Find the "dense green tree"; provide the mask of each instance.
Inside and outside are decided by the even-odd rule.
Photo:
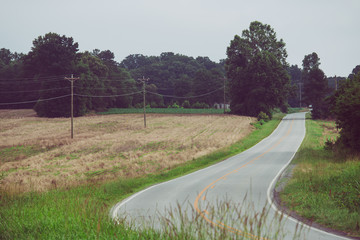
[[[320,59],[316,53],[311,53],[313,54],[306,55],[303,60],[303,70],[302,77],[304,81],[304,102],[309,105],[312,105],[313,110],[312,113],[312,117],[316,119],[328,117],[329,111],[329,104],[325,99],[329,91],[326,77],[323,71],[319,68],[320,64]]]
[[[338,141],[345,146],[350,148],[355,151],[360,152],[360,91],[360,72],[357,73],[350,78],[341,84],[340,88],[335,94],[332,100],[332,111],[336,118],[336,122],[337,126],[340,130],[340,137]]]
[[[227,58],[225,67],[227,72],[227,75],[230,80],[229,84],[231,103],[231,111],[236,114],[256,116],[262,111],[270,115],[273,108],[280,107],[285,105],[291,88],[289,77],[286,70],[287,65],[286,60],[287,55],[283,39],[277,40],[275,31],[268,25],[256,21],[251,23],[249,29],[242,32],[242,37],[236,35],[227,49]]]
[[[193,103],[198,102],[202,102],[212,106],[216,103],[223,102],[223,90],[220,88],[223,87],[223,80],[221,79],[222,75],[221,72],[214,70],[211,71],[204,69],[196,72],[193,82],[191,94],[194,96],[201,96],[190,101]],[[216,91],[210,94],[206,94],[210,90]]]
[[[216,78],[218,82],[223,82],[217,78],[219,78],[219,73],[223,74],[223,66],[212,61],[206,57],[199,57],[195,59],[187,56],[170,52],[165,52],[160,54],[160,56],[153,56],[149,57],[137,54],[126,57],[119,66],[124,67],[130,71],[132,78],[137,79],[144,77],[150,78],[149,84],[155,84],[157,87],[160,94],[164,95],[164,105],[170,105],[176,101],[181,105],[183,101],[199,92],[202,94],[215,90],[217,85],[208,84]],[[208,96],[211,99],[188,99],[192,102],[201,101],[208,101],[212,103],[219,101],[217,94]],[[200,78],[197,76],[198,72],[204,70],[208,71],[210,77],[206,78]]]
[[[352,73],[347,77],[350,79],[354,78],[356,74],[358,74],[360,71],[360,65],[357,65],[352,71]]]
[[[115,101],[110,105],[113,107],[117,107],[124,108],[131,107],[133,104],[134,95],[128,93],[133,93],[139,91],[139,90],[136,86],[135,80],[131,78],[130,74],[127,70],[123,68],[114,60],[115,56],[114,53],[109,50],[101,51],[98,49],[94,49],[92,54],[101,60],[103,64],[107,65],[108,71],[108,79],[104,80],[112,87],[112,93],[115,97]]]
[[[41,84],[41,89],[43,90],[54,89],[52,90],[40,92],[40,100],[36,105],[35,109],[39,116],[54,117],[62,117],[70,115],[70,96],[63,97],[70,94],[69,87],[69,83],[63,79],[65,75],[73,73],[78,51],[78,43],[75,43],[71,37],[61,36],[55,33],[48,33],[44,36],[40,36],[33,41],[33,46],[28,54],[24,58],[24,66],[25,74],[29,77],[33,77],[33,79],[38,79]],[[46,99],[52,99],[51,101]]]
[[[74,114],[77,116],[80,116],[90,110],[103,110],[112,104],[115,100],[115,98],[107,97],[98,97],[101,96],[107,96],[111,95],[116,91],[111,86],[109,81],[106,81],[109,74],[109,69],[99,58],[92,55],[88,52],[80,54],[79,60],[76,65],[76,75],[81,78],[75,82],[75,88],[74,93],[77,95],[74,99],[74,105],[77,106]]]
[[[287,70],[290,77],[291,84],[292,86],[291,93],[288,99],[288,104],[292,107],[300,107],[303,105],[302,103],[303,87],[302,74],[302,70],[297,66],[299,65],[291,65]]]
[[[13,53],[8,49],[2,48],[0,51],[0,108],[25,108],[30,106],[27,104],[4,104],[6,103],[25,102],[33,99],[37,97],[38,93],[30,91],[35,88],[33,85],[27,84],[26,79],[23,78],[23,63],[22,58],[23,54]],[[29,105],[31,106],[34,104]]]

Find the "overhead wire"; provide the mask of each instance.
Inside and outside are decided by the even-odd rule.
[[[143,92],[141,91],[137,92],[125,94],[115,95],[106,95],[102,96],[94,95],[88,95],[78,94],[74,94],[74,96],[87,97],[103,98],[110,97],[117,97],[128,96],[138,94]]]
[[[147,91],[145,92],[149,93],[160,96],[165,97],[177,98],[184,99],[188,99],[201,97],[209,95],[220,90],[224,88],[225,87],[221,87],[221,88],[215,90],[204,94],[193,96],[187,96],[181,97],[183,96],[166,95],[152,92],[151,91]]]
[[[19,93],[34,92],[40,92],[51,91],[55,90],[70,89],[70,87],[66,87],[62,88],[57,88],[47,89],[31,90],[14,91],[0,91],[0,93]]]
[[[65,95],[51,98],[45,99],[32,100],[28,101],[19,102],[5,103],[0,103],[0,105],[16,105],[21,104],[34,103],[38,102],[47,101],[58,99],[59,99],[71,96],[71,94],[67,94],[69,95]]]

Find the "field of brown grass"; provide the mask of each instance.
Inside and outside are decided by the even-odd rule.
[[[99,115],[74,118],[74,139],[70,139],[70,119],[62,118],[37,118],[32,110],[0,110],[0,189],[7,191],[44,191],[56,187],[63,187],[76,185],[92,181],[102,181],[122,177],[135,177],[168,169],[234,143],[250,133],[252,129],[250,123],[256,120],[253,118],[229,115],[171,115],[149,114],[147,118],[147,129],[143,125],[143,116],[135,114],[121,115]]]

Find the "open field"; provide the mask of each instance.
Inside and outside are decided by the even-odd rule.
[[[255,121],[254,118],[226,115],[171,115],[149,114],[147,118],[147,128],[143,128],[143,116],[135,114],[119,115],[99,115],[76,118],[74,122],[75,128],[74,139],[70,139],[70,119],[61,118],[49,119],[36,117],[31,110],[0,110],[0,173],[0,185],[2,190],[13,192],[20,192],[33,190],[38,191],[48,190],[52,188],[71,186],[94,181],[101,181],[121,177],[132,178],[151,173],[157,173],[202,156],[236,142],[251,132],[252,128],[250,123]]]

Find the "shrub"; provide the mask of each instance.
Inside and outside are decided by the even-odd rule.
[[[193,104],[192,107],[192,108],[199,109],[206,109],[210,108],[208,104],[204,103],[197,102]]]
[[[187,100],[185,100],[182,105],[183,108],[190,108],[191,106],[189,101]]]
[[[262,121],[267,122],[270,120],[270,117],[265,113],[261,111],[258,115],[257,118],[258,121],[264,120]]]
[[[174,102],[171,106],[168,107],[171,108],[176,108],[177,109],[181,107],[176,103],[178,102]]]

